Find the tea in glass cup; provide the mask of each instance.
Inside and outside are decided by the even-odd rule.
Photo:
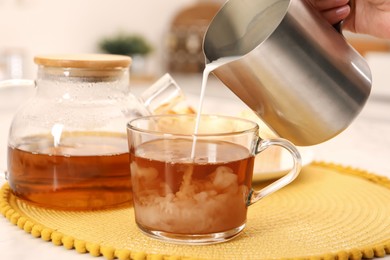
[[[131,179],[133,187],[133,199],[136,223],[140,230],[148,236],[169,242],[189,244],[207,244],[227,241],[238,235],[245,227],[248,206],[256,202],[265,196],[283,187],[295,179],[299,173],[301,166],[299,151],[287,140],[279,139],[262,140],[258,135],[259,128],[257,124],[248,120],[225,116],[201,115],[197,124],[195,115],[160,115],[141,117],[128,122],[128,137],[130,156]],[[294,160],[293,168],[286,175],[259,191],[253,190],[251,186],[255,155],[274,145],[282,146],[290,152]],[[198,127],[197,134],[193,134],[196,123]]]

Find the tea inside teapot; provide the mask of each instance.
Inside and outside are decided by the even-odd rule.
[[[163,112],[170,108],[182,98],[181,90],[169,75],[165,75],[137,98],[129,90],[129,68],[131,60],[129,56],[97,54],[83,54],[81,55],[56,55],[37,56],[34,60],[38,67],[36,82],[36,93],[15,115],[11,124],[8,140],[8,179],[12,192],[20,198],[35,204],[46,207],[79,210],[97,209],[127,205],[131,200],[131,188],[126,129],[126,123],[133,118],[158,112]]]

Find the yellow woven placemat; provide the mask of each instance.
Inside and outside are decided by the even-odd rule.
[[[243,233],[237,238],[225,243],[206,246],[191,246],[168,244],[151,239],[141,234],[135,226],[133,208],[87,212],[81,212],[50,210],[28,205],[13,196],[7,184],[2,187],[0,195],[0,209],[2,214],[14,224],[34,236],[82,253],[89,253],[94,256],[102,255],[108,259],[285,259],[355,259],[381,257],[390,253],[390,180],[364,171],[327,163],[316,162],[304,167],[300,175],[293,183],[249,207],[247,226]]]

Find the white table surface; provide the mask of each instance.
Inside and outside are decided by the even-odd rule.
[[[388,83],[390,68],[390,56],[380,55],[373,55],[368,58],[373,74],[373,89],[369,100],[361,113],[351,125],[343,132],[334,138],[324,143],[310,147],[314,155],[314,160],[318,160],[337,163],[367,170],[390,178],[390,87]],[[31,259],[47,260],[52,259],[60,260],[65,259],[93,259],[89,254],[79,254],[74,250],[67,250],[63,247],[35,238],[13,225],[5,218],[0,215],[0,259],[16,260]],[[204,112],[210,111],[215,112],[220,111],[224,114],[236,114],[247,108],[239,100],[217,80],[211,80],[210,86],[207,90],[204,106]],[[5,109],[1,105],[4,100],[0,91],[0,170],[6,168],[6,138],[13,110]],[[201,80],[199,76],[184,77],[173,75],[186,94],[191,105],[196,106]],[[141,86],[133,86],[134,93],[138,93],[144,88]],[[1,173],[0,178],[0,186],[6,181]],[[389,255],[383,259],[390,259]],[[217,96],[219,101],[215,102]]]

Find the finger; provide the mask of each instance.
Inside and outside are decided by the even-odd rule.
[[[325,11],[322,12],[323,17],[331,24],[335,24],[342,20],[346,19],[350,13],[351,10],[349,6],[347,5],[345,5],[343,6]]]
[[[325,11],[335,9],[344,6],[348,4],[349,0],[315,0],[317,1],[312,1],[313,4],[316,9],[320,11]]]

